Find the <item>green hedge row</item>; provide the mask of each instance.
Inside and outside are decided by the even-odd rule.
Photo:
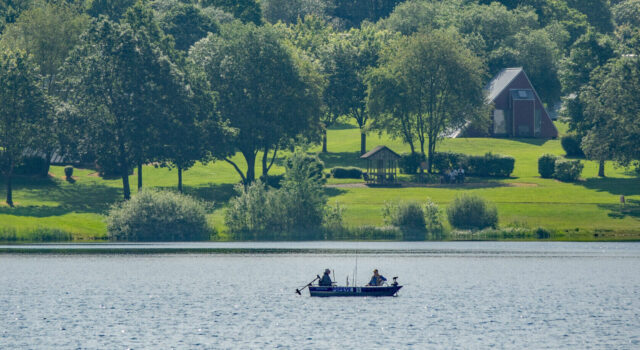
[[[448,152],[440,152],[434,154],[433,161],[433,166],[438,172],[443,173],[450,169],[456,169],[461,168],[465,170],[465,175],[469,176],[490,177],[509,177],[514,170],[515,162],[515,158],[503,155],[488,153],[482,156],[477,156]]]

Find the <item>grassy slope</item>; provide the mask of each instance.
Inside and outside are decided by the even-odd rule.
[[[471,178],[472,183],[462,187],[390,188],[356,188],[344,187],[327,189],[331,202],[338,201],[346,206],[345,219],[349,225],[381,224],[380,209],[385,200],[423,200],[428,197],[445,207],[457,195],[463,192],[476,193],[497,203],[502,225],[544,226],[552,229],[589,231],[601,229],[623,232],[640,232],[640,211],[635,204],[622,210],[618,204],[621,193],[631,200],[640,200],[640,181],[623,169],[617,169],[608,163],[606,179],[596,178],[597,167],[595,163],[587,161],[583,175],[584,180],[577,184],[567,184],[540,178],[537,173],[537,159],[542,153],[564,154],[558,140],[462,139],[443,140],[439,149],[474,154],[489,152],[507,154],[516,157],[515,171],[510,179],[489,181]],[[78,178],[74,184],[63,181],[63,167],[53,167],[52,172],[55,176],[48,179],[17,179],[15,186],[14,200],[18,205],[14,208],[0,205],[0,229],[11,226],[21,232],[37,227],[53,227],[72,232],[79,238],[90,238],[104,235],[106,228],[101,218],[111,204],[121,199],[121,180],[104,180],[92,174],[91,170],[76,169],[74,176]],[[231,166],[223,162],[197,166],[183,174],[186,193],[216,202],[216,209],[210,216],[217,228],[224,230],[222,221],[224,205],[233,194],[233,185],[240,179]],[[360,140],[357,129],[344,127],[329,132],[329,154],[322,156],[328,166],[362,166],[357,153]],[[144,170],[144,186],[176,187],[177,175],[175,171],[147,166]],[[398,152],[407,152],[409,148],[399,142],[373,134],[368,137],[368,149],[384,143]],[[355,182],[352,180],[331,180],[330,183]],[[274,173],[283,172],[282,168],[277,164]],[[130,181],[135,186],[135,176]]]

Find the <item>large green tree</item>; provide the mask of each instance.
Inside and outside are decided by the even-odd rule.
[[[197,0],[202,7],[217,7],[231,14],[236,18],[245,23],[253,23],[258,25],[262,23],[262,11],[259,2],[255,0]]]
[[[332,39],[326,53],[329,57],[324,63],[324,71],[328,81],[325,93],[325,99],[332,114],[343,116],[354,119],[358,125],[361,135],[360,154],[366,153],[366,137],[369,119],[369,115],[366,108],[366,75],[369,70],[376,67],[385,42],[389,40],[390,34],[385,31],[379,31],[372,25],[367,25],[359,29],[352,29],[346,33],[337,33]]]
[[[0,168],[6,179],[6,202],[9,206],[13,206],[12,187],[12,180],[14,168],[19,165],[24,155],[26,150],[37,150],[42,146],[40,142],[46,132],[49,121],[49,109],[47,99],[43,90],[39,83],[40,77],[37,70],[37,66],[24,51],[15,51],[0,45],[0,95]]]
[[[175,48],[182,51],[187,51],[194,43],[207,36],[210,32],[214,33],[218,31],[218,26],[217,22],[207,15],[195,4],[187,4],[176,2],[172,2],[168,8],[166,7],[156,10],[159,25],[165,34],[170,35],[174,38]]]
[[[137,0],[87,0],[88,7],[87,8],[87,13],[93,17],[97,18],[102,15],[109,17],[112,20],[117,21],[125,14],[127,10],[135,4]]]
[[[320,90],[308,76],[308,72],[292,53],[282,42],[279,32],[269,25],[258,27],[252,24],[235,23],[222,26],[219,36],[211,34],[206,38],[195,44],[190,53],[190,59],[205,75],[210,85],[218,94],[218,108],[223,118],[229,120],[229,126],[236,129],[237,133],[231,140],[232,144],[242,155],[247,165],[246,171],[242,171],[237,163],[230,158],[224,160],[232,165],[241,177],[244,184],[252,183],[255,178],[255,164],[258,153],[262,152],[263,175],[267,175],[278,151],[290,140],[299,135],[318,129],[320,109]]]
[[[411,135],[403,136],[403,140],[415,139],[419,140],[421,153],[428,155],[428,171],[431,172],[433,156],[435,152],[437,142],[450,131],[463,127],[466,123],[482,116],[485,104],[482,89],[485,72],[482,60],[465,47],[459,34],[452,30],[438,30],[428,33],[419,33],[403,38],[394,50],[390,50],[389,56],[385,57],[384,64],[369,75],[369,106],[382,118],[398,118],[398,121],[386,121],[381,124],[392,125],[391,134],[398,134],[396,124]],[[398,88],[389,90],[389,85]]]
[[[583,139],[582,146],[586,155],[596,159],[603,157],[617,161],[621,165],[626,166],[640,159],[640,100],[637,96],[640,92],[640,59],[636,56],[626,56],[611,61],[593,73],[590,83],[581,90],[580,97],[585,105],[584,112],[585,118],[591,126]]]
[[[171,106],[176,103],[176,99],[186,95],[187,84],[177,68],[148,35],[146,31],[137,31],[127,23],[120,24],[104,19],[91,26],[82,43],[72,54],[65,67],[64,95],[80,116],[74,119],[75,126],[84,128],[90,143],[86,143],[97,157],[99,164],[115,164],[123,181],[124,199],[130,199],[129,171],[134,165],[138,165],[152,152],[161,154],[162,150],[158,143],[145,145],[149,140],[158,139],[163,126],[167,125],[165,120],[170,117]]]

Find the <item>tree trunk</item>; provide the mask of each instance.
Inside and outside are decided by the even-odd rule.
[[[411,153],[411,154],[415,154],[415,147],[413,141],[410,141],[408,142],[410,147]]]
[[[11,207],[15,206],[14,205],[12,198],[12,180],[13,166],[11,166],[9,172],[7,173],[6,180],[6,188],[7,192],[6,203]]]
[[[123,187],[124,197],[125,201],[130,199],[130,191],[129,176],[127,167],[126,166],[122,166],[121,172],[122,176]]]
[[[362,155],[366,153],[366,132],[365,134],[362,130],[361,133],[361,149],[360,151],[361,155]]]
[[[143,186],[142,177],[142,164],[140,163],[138,164],[137,185],[138,191],[140,191],[141,190]]]
[[[247,165],[247,169],[245,179],[245,186],[249,185],[255,181],[255,164],[256,156],[254,152],[252,151],[248,151],[250,152],[242,152],[243,155],[245,159]]]
[[[268,161],[268,153],[269,149],[265,147],[263,150],[262,165],[262,174],[263,180],[265,184],[268,182],[268,170],[269,172],[268,164],[267,159]]]
[[[327,129],[324,129],[323,132],[322,149],[322,153],[328,153],[327,148]]]
[[[178,189],[180,193],[183,193],[182,176],[182,169],[179,165],[178,168]]]
[[[598,176],[601,177],[605,177],[605,160],[601,160],[599,161]]]

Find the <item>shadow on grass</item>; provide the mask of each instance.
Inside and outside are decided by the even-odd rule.
[[[184,193],[200,199],[214,203],[216,207],[220,204],[228,202],[232,197],[236,195],[233,184],[206,184],[208,185],[195,187],[187,186],[184,187]]]
[[[327,129],[332,130],[341,130],[352,129],[356,129],[359,128],[355,125],[347,123],[341,122],[337,122],[333,124]]]
[[[332,187],[325,187],[324,190],[325,195],[326,195],[329,197],[333,197],[341,195],[347,192],[346,190],[338,188]]]
[[[510,140],[535,146],[542,146],[547,142],[551,140],[549,139],[548,139],[528,138],[516,138],[512,139],[508,139],[506,140]]]
[[[106,186],[94,183],[88,185],[77,183],[68,185],[58,182],[51,178],[42,178],[16,177],[14,180],[13,190],[20,193],[20,197],[26,197],[31,200],[58,202],[61,204],[56,206],[50,205],[35,205],[23,206],[19,205],[13,208],[4,206],[0,207],[0,214],[6,214],[20,216],[28,216],[39,217],[58,216],[73,212],[97,213],[101,214],[106,213],[111,204],[122,198],[122,192],[120,188]],[[4,182],[0,180],[0,186],[4,187]]]
[[[620,204],[599,204],[598,207],[609,211],[608,216],[612,218],[618,219],[622,219],[626,217],[640,218],[640,201],[634,200],[629,200],[627,204],[623,206]]]
[[[605,192],[616,195],[626,195],[624,196],[640,195],[640,178],[590,178],[580,183],[586,188],[598,191]]]
[[[342,152],[340,153],[320,153],[319,156],[321,160],[325,163],[325,168],[340,167],[355,167],[366,168],[366,161],[360,159],[360,152]]]

